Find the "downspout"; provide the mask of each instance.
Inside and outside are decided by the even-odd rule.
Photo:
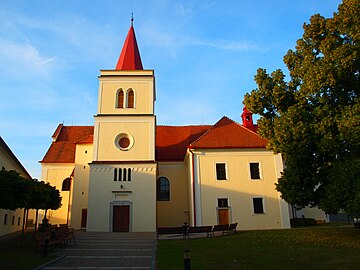
[[[74,177],[70,176],[70,186],[69,193],[68,202],[67,217],[66,225],[69,225],[69,220],[70,208],[71,204],[70,206],[71,195],[72,185],[73,178]]]
[[[196,209],[195,192],[195,166],[194,155],[193,151],[189,148],[187,149],[190,151],[192,160],[192,171],[191,171],[193,183],[192,183],[193,203],[193,213],[194,225],[195,227],[197,223],[196,220]]]

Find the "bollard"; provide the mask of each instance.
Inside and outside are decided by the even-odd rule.
[[[185,249],[184,252],[184,270],[191,270],[191,264],[190,251],[189,249]]]
[[[49,243],[49,239],[46,239],[44,243],[44,247],[43,256],[46,257],[48,256]]]

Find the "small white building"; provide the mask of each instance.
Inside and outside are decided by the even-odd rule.
[[[21,230],[23,225],[24,215],[24,209],[18,209],[14,211],[6,209],[0,209],[0,236],[3,235]],[[31,177],[24,167],[2,138],[0,136],[0,169],[10,170],[8,171],[13,170],[19,173],[23,177],[27,179],[31,179]]]

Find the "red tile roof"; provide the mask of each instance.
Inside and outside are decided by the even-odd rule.
[[[75,154],[76,142],[79,142],[87,138],[91,135],[92,136],[94,132],[94,126],[63,126],[59,127],[56,130],[53,137],[55,140],[51,145],[49,149],[45,155],[41,163],[75,163]]]
[[[188,147],[198,149],[202,148],[206,149],[213,148],[217,149],[234,148],[266,148],[267,140],[263,139],[256,133],[248,129],[226,117],[222,117],[215,125],[181,126],[156,126],[156,161],[183,161]],[[55,141],[51,145],[41,163],[74,163],[75,159],[75,152],[76,144],[84,144],[93,142],[93,134],[94,130],[93,126],[59,126],[54,134]]]
[[[262,139],[258,134],[248,129],[228,118],[224,116],[211,128],[205,133],[190,145],[193,148],[254,148],[265,148],[267,143],[267,139]]]
[[[207,125],[202,125],[198,126],[156,126],[156,161],[180,161],[184,160],[185,154],[189,145],[200,136],[206,132],[211,126]]]
[[[137,43],[134,29],[132,24],[132,22],[125,41],[119,58],[116,66],[115,70],[143,70],[143,68],[141,59]]]

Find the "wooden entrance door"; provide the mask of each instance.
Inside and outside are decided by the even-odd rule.
[[[82,209],[81,218],[81,228],[86,228],[87,224],[87,209],[85,208],[86,209]]]
[[[221,225],[229,224],[229,209],[218,209],[218,224]]]
[[[130,206],[128,205],[119,205],[121,206],[116,205],[118,206],[113,206],[113,232],[129,232],[130,212]]]

